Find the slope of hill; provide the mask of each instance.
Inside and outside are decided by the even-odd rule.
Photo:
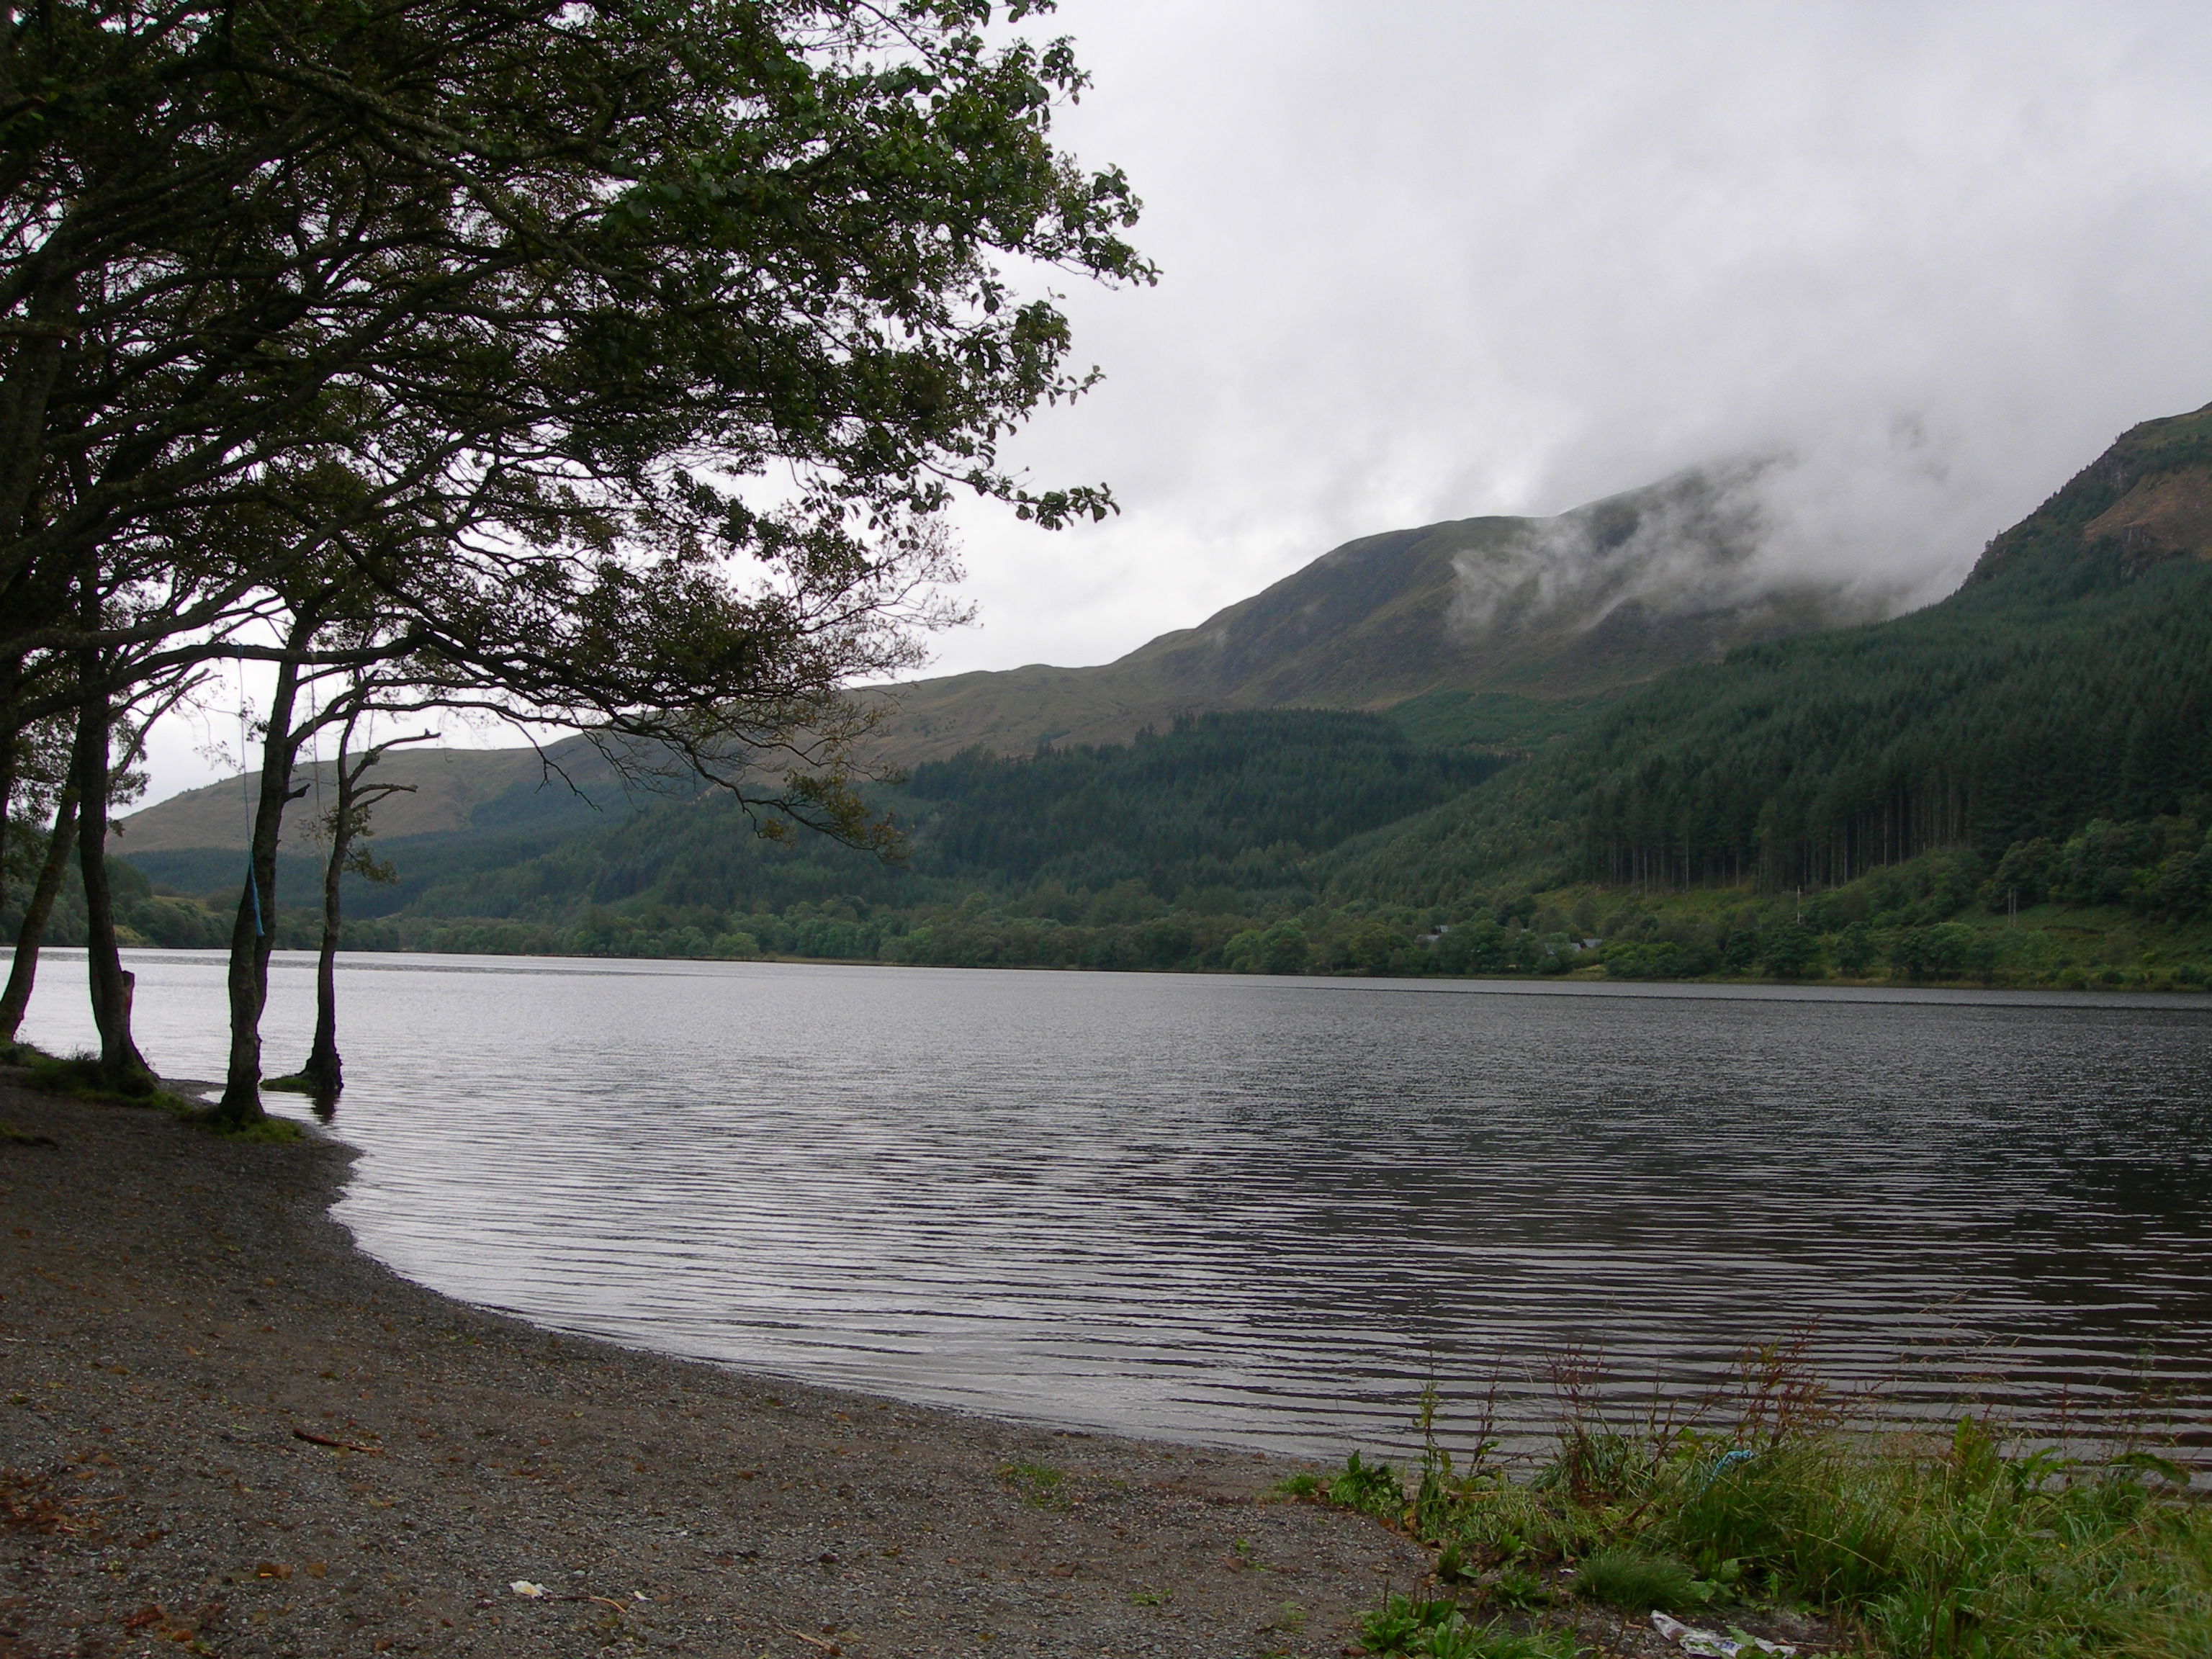
[[[1778,583],[1760,574],[1755,560],[1765,530],[1753,490],[1756,469],[1686,473],[1548,520],[1490,516],[1367,537],[1334,550],[1255,596],[1097,668],[1029,667],[925,680],[890,690],[881,749],[902,762],[943,757],[972,746],[1023,755],[1050,742],[1115,743],[1192,712],[1293,706],[1375,710],[1425,696],[1485,694],[1531,700],[1517,723],[1545,728],[1544,702],[1576,703],[1747,642],[1881,615],[1888,598],[1830,582]]]
[[[872,954],[902,913],[985,899],[1020,903],[1035,917],[1121,925],[1196,905],[1226,916],[1311,901],[1303,862],[1348,838],[1450,799],[1513,761],[1491,753],[1419,746],[1385,718],[1343,711],[1281,710],[1198,716],[1124,746],[1060,748],[1031,759],[994,757],[978,750],[917,767],[905,784],[878,799],[909,830],[912,857],[901,866],[817,836],[767,842],[722,798],[663,802],[622,822],[536,841],[451,835],[386,846],[398,874],[390,887],[349,883],[349,943],[462,949],[605,949],[619,940],[629,954],[712,954],[724,934],[782,939],[803,920],[827,916],[807,937],[843,940],[836,954]],[[198,906],[144,896],[125,917],[154,942],[204,944],[216,936]],[[296,908],[283,918],[278,936],[289,946],[313,938],[313,915]],[[312,866],[281,872],[278,894],[312,895]],[[208,856],[184,852],[132,860],[162,882],[161,860]],[[226,853],[216,872],[235,887],[237,854]],[[853,927],[878,916],[861,950]]]
[[[1830,885],[1941,849],[1963,848],[1995,865],[2017,847],[2063,842],[2094,821],[2205,823],[2212,805],[2212,409],[2137,426],[2021,524],[1994,539],[1962,590],[1936,605],[1889,623],[1745,647],[1719,664],[1680,669],[1623,701],[1517,775],[1352,854],[1336,876],[1358,891],[1441,894],[1498,881],[1510,870],[1660,886],[1754,879],[1771,887]]]
[[[370,781],[405,786],[409,792],[387,797],[375,810],[378,834],[386,840],[471,832],[484,834],[588,824],[601,811],[623,809],[627,796],[606,760],[584,737],[572,737],[545,747],[474,750],[423,746],[395,750],[379,762]],[[118,850],[132,856],[204,848],[245,848],[259,794],[258,777],[234,778],[181,793],[122,819]],[[313,825],[331,799],[333,763],[301,765],[295,777],[307,793],[285,808],[282,840],[294,848],[313,837]]]
[[[1417,744],[1522,750],[1584,724],[1602,698],[1682,663],[1717,658],[1733,645],[1856,619],[1880,608],[1882,599],[1833,585],[1776,585],[1754,572],[1763,528],[1751,489],[1755,469],[1688,473],[1549,519],[1480,518],[1390,532],[1352,542],[1194,628],[1168,633],[1114,663],[1088,668],[1030,667],[926,680],[877,692],[890,705],[875,741],[877,758],[897,767],[948,757],[970,748],[1026,756],[1046,745],[1121,743],[1194,713],[1292,707],[1395,711]],[[556,833],[587,833],[638,809],[603,758],[580,737],[547,748],[398,750],[382,763],[377,779],[412,786],[377,807],[377,833],[386,849],[437,838],[527,838],[533,848]],[[124,818],[117,847],[155,880],[195,892],[236,882],[235,860],[216,854],[243,848],[258,782],[235,779],[184,793]],[[301,769],[309,793],[286,810],[283,842],[291,861],[301,858],[327,797],[328,764]]]

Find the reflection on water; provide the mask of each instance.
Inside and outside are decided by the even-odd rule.
[[[1451,1407],[1498,1382],[1510,1410],[1538,1409],[1545,1356],[1573,1341],[1600,1346],[1622,1395],[1710,1378],[1738,1347],[1817,1321],[1816,1351],[1844,1378],[1891,1376],[1911,1352],[1907,1392],[1949,1389],[1961,1375],[2017,1407],[2095,1416],[2151,1376],[2200,1422],[2212,1423],[2212,1006],[2186,1000],[1579,988],[718,964],[355,956],[339,970],[349,1086],[334,1130],[365,1152],[338,1212],[370,1253],[437,1289],[566,1330],[895,1395],[1128,1431],[1324,1451],[1404,1440],[1411,1397],[1432,1372]],[[221,963],[210,955],[135,952],[143,1047],[168,1073],[216,1076],[222,1049]],[[277,957],[269,1034],[271,1069],[292,1064],[312,1024],[312,957]],[[88,1036],[76,962],[58,952],[25,1034],[65,1047]]]

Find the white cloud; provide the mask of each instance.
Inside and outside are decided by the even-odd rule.
[[[1486,512],[1553,513],[1714,459],[1782,453],[1795,459],[1766,475],[1767,562],[1934,594],[1958,578],[1979,549],[2133,422],[2212,400],[2212,9],[2181,0],[1063,0],[1058,16],[1098,84],[1060,129],[1081,156],[1125,164],[1149,208],[1138,238],[1166,271],[1157,290],[1069,294],[1079,356],[1110,378],[1079,406],[1044,412],[1014,451],[1042,482],[1108,478],[1126,507],[1110,524],[1050,536],[980,507],[959,515],[981,625],[941,641],[939,670],[1102,661],[1250,592],[1353,535]]]
[[[2212,257],[2212,14],[2183,4],[1405,3],[1370,8],[1067,0],[1060,15],[1100,83],[1063,131],[1085,156],[1124,162],[1149,205],[1140,238],[1167,273],[1154,292],[1071,297],[1081,350],[1112,378],[1085,405],[1044,416],[1019,447],[1041,478],[1109,477],[1126,507],[1111,526],[1050,538],[977,510],[962,515],[983,628],[943,643],[944,668],[1101,660],[1244,594],[1354,534],[1490,511],[1552,513],[1713,459],[1786,453],[1766,482],[1771,567],[1838,573],[1929,598],[1955,581],[1988,538],[2022,514],[2130,423],[2212,399],[2212,313],[2202,302]]]

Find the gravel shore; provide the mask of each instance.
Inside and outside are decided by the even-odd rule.
[[[1419,1583],[1428,1559],[1417,1547],[1359,1517],[1267,1497],[1288,1467],[1239,1454],[1068,1434],[772,1381],[545,1333],[441,1298],[366,1260],[326,1214],[349,1157],[336,1144],[234,1145],[153,1112],[30,1094],[1,1073],[0,1279],[0,1659],[191,1652],[318,1658],[362,1654],[811,1656],[1304,1656],[1341,1652],[1357,1613]]]

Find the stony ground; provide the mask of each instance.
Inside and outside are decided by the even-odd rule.
[[[700,1656],[1241,1656],[1339,1654],[1360,1611],[1420,1583],[1428,1559],[1412,1544],[1359,1517],[1267,1496],[1287,1468],[1232,1453],[1093,1438],[799,1387],[549,1334],[439,1298],[362,1258],[324,1212],[346,1167],[338,1146],[228,1144],[161,1114],[35,1096],[0,1078],[0,1659],[131,1654],[565,1656],[666,1652]]]

